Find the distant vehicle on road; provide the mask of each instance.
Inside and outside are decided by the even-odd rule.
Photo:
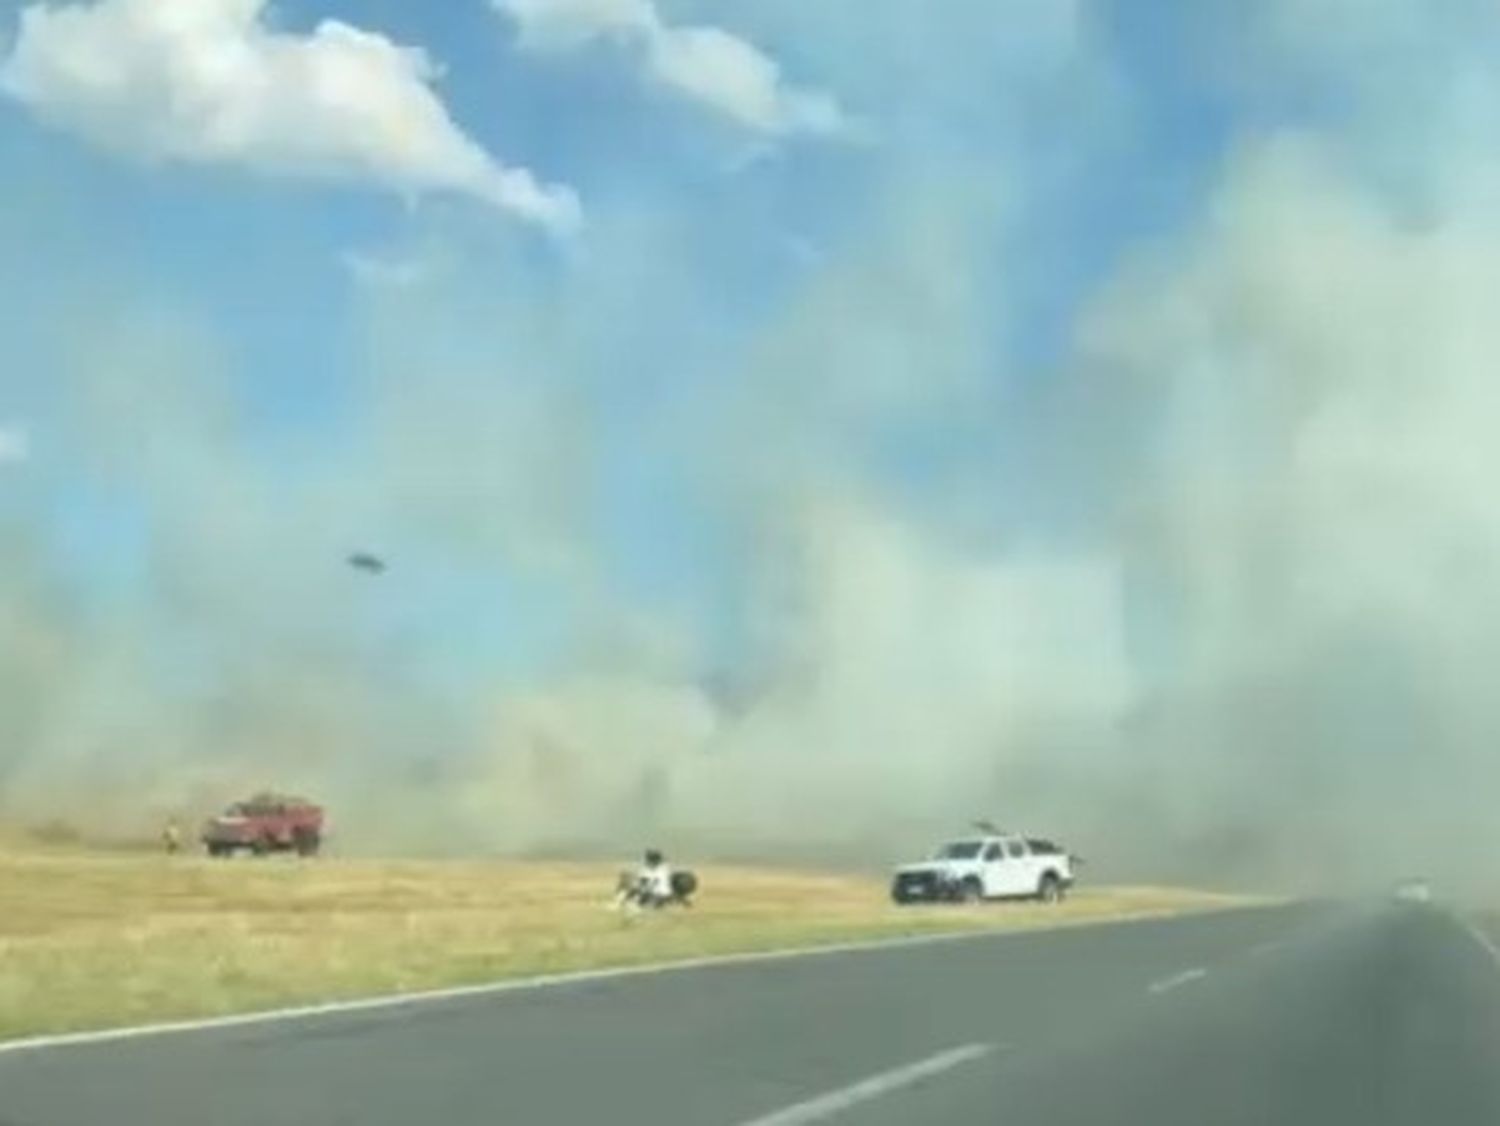
[[[1431,898],[1430,886],[1426,880],[1421,878],[1410,878],[1399,883],[1394,890],[1394,896],[1397,900],[1407,902],[1428,902]]]
[[[281,851],[293,851],[303,856],[314,856],[321,847],[324,825],[324,812],[321,807],[301,798],[271,793],[261,793],[247,800],[230,805],[223,813],[208,820],[202,830],[202,841],[209,855],[222,858],[241,850],[260,855]]]
[[[1032,898],[1045,902],[1059,902],[1074,882],[1074,858],[1050,841],[1005,833],[989,833],[950,841],[939,848],[931,859],[898,867],[891,883],[891,898],[899,905],[924,902],[976,902],[988,899]]]

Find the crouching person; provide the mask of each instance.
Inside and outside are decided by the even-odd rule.
[[[617,884],[615,907],[636,910],[647,908],[661,908],[673,903],[691,907],[692,897],[699,887],[696,874],[686,870],[673,871],[660,850],[647,849],[642,864],[636,871],[622,873]]]
[[[673,897],[671,869],[662,853],[655,849],[648,849],[645,853],[642,865],[633,873],[623,873],[620,879],[616,898],[617,906],[635,908],[659,908],[666,905]]]

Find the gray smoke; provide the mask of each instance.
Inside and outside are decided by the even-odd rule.
[[[55,386],[31,428],[30,459],[0,466],[0,626],[0,818],[32,822],[58,817],[124,834],[262,785],[310,790],[331,804],[344,848],[394,851],[601,851],[657,840],[672,850],[878,863],[984,815],[1067,840],[1107,874],[1308,888],[1435,867],[1477,885],[1498,835],[1488,810],[1500,707],[1489,685],[1500,615],[1496,573],[1500,327],[1487,306],[1500,275],[1496,167],[1473,130],[1499,102],[1478,80],[1425,78],[1422,156],[1365,66],[1400,49],[1401,3],[1374,4],[1382,19],[1336,20],[1329,4],[1272,4],[1227,78],[1248,99],[1312,75],[1346,93],[1353,117],[1243,139],[1225,159],[1204,204],[1171,233],[1126,247],[1073,324],[1061,360],[994,380],[1007,313],[986,303],[1049,181],[926,152],[927,163],[884,173],[843,243],[822,250],[757,331],[640,419],[638,456],[733,533],[740,651],[725,673],[687,612],[625,594],[599,529],[607,402],[654,394],[649,372],[618,371],[629,327],[711,312],[692,235],[668,214],[600,210],[587,252],[540,288],[456,250],[472,233],[450,216],[380,270],[363,267],[351,346],[360,358],[339,438],[266,437],[248,424],[212,330],[122,278],[56,293]],[[145,565],[86,597],[48,524],[54,492],[80,473],[111,498],[144,506]],[[517,629],[542,655],[520,670],[467,635],[450,668],[420,619],[450,610],[441,591],[491,574],[514,585]],[[1071,40],[1048,18],[1054,56],[1018,88],[1018,115],[1056,113],[1061,89],[1114,108],[1124,81],[1088,31],[1100,9],[1079,8]],[[965,444],[920,500],[884,469],[876,450],[953,436]],[[351,548],[389,544],[400,609],[338,563]],[[962,52],[937,73],[904,76],[944,105],[964,98]],[[835,38],[838,20],[766,6],[765,21],[808,19],[812,50]],[[858,94],[854,62],[833,52],[840,88]]]

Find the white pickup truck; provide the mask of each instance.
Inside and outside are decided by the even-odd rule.
[[[1059,902],[1074,882],[1074,858],[1049,841],[1010,834],[973,836],[944,844],[930,860],[904,865],[895,870],[891,886],[891,898],[898,904],[925,902],[975,902],[986,899],[1033,898],[1046,902]]]

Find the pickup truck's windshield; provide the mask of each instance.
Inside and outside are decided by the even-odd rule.
[[[982,848],[982,841],[961,841],[947,844],[942,847],[936,855],[936,859],[958,859],[964,860],[977,858]]]

